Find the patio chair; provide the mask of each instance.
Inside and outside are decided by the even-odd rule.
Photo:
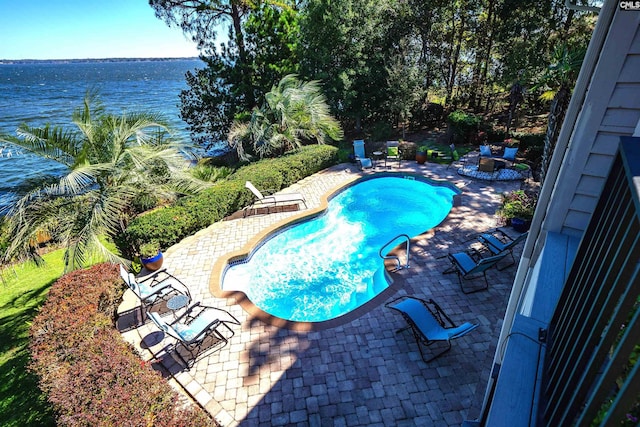
[[[164,269],[159,270],[141,279],[137,278],[134,274],[126,271],[124,267],[120,264],[120,274],[122,279],[141,302],[140,309],[141,319],[144,319],[144,306],[150,307],[160,302],[167,301],[172,297],[180,294],[185,295],[191,300],[189,289],[178,279],[169,273]]]
[[[386,141],[386,148],[385,167],[387,167],[387,161],[392,160],[397,160],[399,167],[400,165],[401,155],[399,147],[399,141]]]
[[[228,324],[240,325],[239,321],[227,311],[214,307],[202,305],[197,301],[174,321],[168,323],[156,313],[148,312],[148,316],[159,329],[177,341],[174,348],[177,355],[189,368],[198,358],[203,357],[210,350],[223,348],[235,333]],[[183,347],[190,355],[189,360],[184,359],[177,346]],[[220,327],[225,327],[231,334],[228,338],[219,331]]]
[[[464,158],[461,158],[456,148],[454,143],[449,144],[450,157],[450,161],[448,165],[447,164],[447,169],[452,166],[456,162],[460,161],[460,162],[464,168],[465,161]]]
[[[280,204],[297,203],[295,204],[303,203],[305,210],[307,207],[305,198],[299,193],[290,193],[267,195],[263,195],[250,181],[246,181],[245,187],[250,190],[257,199],[253,204],[245,208],[245,216],[247,208],[254,208],[263,206],[268,208]]]
[[[364,140],[354,140],[353,144],[354,148],[354,156],[360,170],[367,168],[372,168],[373,164],[371,159],[366,157],[365,150],[365,145]]]
[[[432,298],[427,301],[415,297],[403,296],[385,304],[387,307],[400,312],[408,324],[408,326],[397,330],[397,334],[407,329],[411,329],[418,346],[422,358],[427,364],[451,349],[451,340],[461,337],[479,326],[476,324],[472,324],[467,322],[457,327]],[[446,348],[426,360],[423,352],[422,346],[429,346],[437,342],[443,342],[447,344]]]
[[[501,271],[516,263],[513,253],[513,249],[516,245],[525,240],[528,235],[528,231],[520,234],[514,239],[501,230],[497,229],[492,233],[483,233],[478,236],[479,241],[494,255],[496,255],[507,252],[511,257],[513,262],[496,268]]]
[[[488,282],[486,276],[486,271],[494,266],[508,254],[505,252],[485,258],[475,259],[466,252],[458,252],[460,253],[447,254],[452,264],[450,268],[444,271],[444,274],[455,273],[457,274],[461,289],[464,294],[469,294],[488,289]],[[466,289],[463,285],[463,280],[468,280],[476,278],[478,274],[482,274],[485,282],[485,286],[481,288],[477,288],[470,290]]]

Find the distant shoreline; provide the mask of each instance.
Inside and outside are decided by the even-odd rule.
[[[174,58],[96,58],[74,59],[46,59],[42,60],[36,59],[19,59],[15,60],[7,59],[0,59],[0,65],[7,64],[23,64],[46,63],[56,64],[79,63],[97,63],[120,62],[155,62],[168,61],[191,60],[197,60],[201,58],[197,57],[181,57],[177,58],[173,57]]]

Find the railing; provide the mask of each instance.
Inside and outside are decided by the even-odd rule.
[[[640,214],[640,138],[624,137],[599,201],[577,251],[575,259],[550,323],[538,419],[540,425],[551,426],[569,425],[586,426],[594,425],[613,426],[638,416],[638,397],[640,393],[640,379],[638,357],[640,350]]]
[[[381,258],[386,259],[395,259],[397,263],[398,270],[405,268],[410,268],[409,261],[410,241],[410,237],[405,234],[400,234],[381,247],[379,254]],[[406,243],[406,262],[404,266],[401,265],[400,258],[395,255],[383,255],[383,251],[390,245],[395,242],[402,237]]]

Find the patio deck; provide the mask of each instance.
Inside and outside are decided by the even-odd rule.
[[[165,266],[189,287],[194,300],[228,310],[242,323],[227,346],[199,360],[188,371],[165,350],[170,342],[148,321],[137,328],[125,315],[120,322],[124,337],[138,348],[145,359],[161,359],[164,373],[172,384],[198,402],[223,426],[275,426],[279,425],[310,426],[426,426],[461,425],[462,420],[478,418],[516,266],[500,271],[492,269],[487,274],[490,285],[489,290],[464,296],[454,275],[442,273],[450,264],[443,256],[450,252],[465,249],[474,242],[477,232],[496,227],[495,211],[499,205],[501,193],[520,188],[520,182],[487,182],[459,176],[454,167],[432,164],[419,165],[412,161],[403,161],[399,170],[395,166],[390,170],[419,173],[434,179],[447,179],[463,190],[461,205],[454,208],[446,221],[431,232],[412,239],[411,268],[397,273],[402,287],[357,319],[333,328],[308,332],[277,328],[248,315],[233,299],[214,298],[209,289],[213,265],[219,258],[242,247],[262,230],[301,212],[283,212],[219,222],[172,247],[165,254]],[[435,299],[456,323],[477,322],[481,326],[471,333],[453,342],[451,351],[428,364],[423,362],[414,339],[408,330],[397,335],[395,330],[406,325],[401,317],[383,304],[401,294]],[[318,207],[322,196],[336,186],[375,171],[359,171],[354,165],[342,164],[302,180],[287,190],[304,193],[310,209]],[[126,293],[120,312],[134,314],[135,299]],[[516,260],[523,248],[520,244],[515,250]]]

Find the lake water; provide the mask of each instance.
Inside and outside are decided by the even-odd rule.
[[[0,64],[0,132],[14,135],[19,124],[25,122],[32,126],[40,126],[47,123],[64,126],[71,124],[72,111],[81,106],[86,90],[94,88],[99,91],[101,101],[108,112],[119,114],[123,112],[151,111],[163,113],[174,128],[180,131],[188,139],[186,125],[179,117],[179,92],[187,87],[184,76],[187,71],[204,67],[202,61],[195,59],[184,60],[99,62],[47,63]],[[9,147],[0,145],[0,208],[10,202],[11,190],[28,179],[43,173],[60,172],[61,168],[54,162],[17,152]]]

